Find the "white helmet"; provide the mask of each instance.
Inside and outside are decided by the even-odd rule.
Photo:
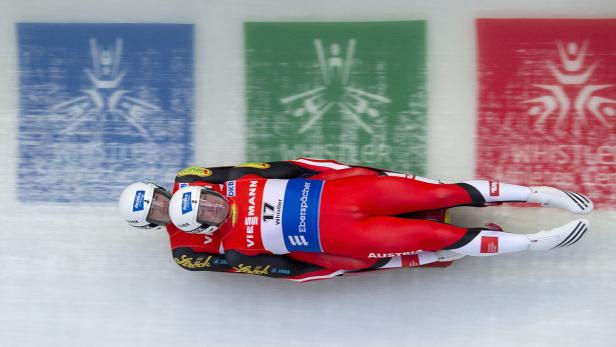
[[[170,222],[168,211],[169,202],[171,198],[171,194],[163,188],[152,183],[146,182],[139,182],[132,184],[125,188],[120,197],[118,206],[120,213],[130,225],[139,228],[147,229],[165,225]]]
[[[200,186],[186,186],[175,192],[169,205],[169,214],[172,221],[178,228],[186,232],[200,234],[211,234],[219,228],[228,218],[230,214],[230,208],[228,200],[219,193],[209,188]]]

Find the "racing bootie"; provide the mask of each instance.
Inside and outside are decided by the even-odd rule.
[[[558,248],[567,247],[579,241],[588,230],[589,224],[588,220],[584,219],[577,219],[562,226],[549,230],[526,235],[530,241],[529,250],[534,250],[543,251]]]
[[[465,255],[446,250],[440,250],[435,252],[436,255],[438,259],[438,262],[445,262],[454,261],[463,258]]]
[[[545,186],[538,187],[530,187],[531,191],[526,202],[535,203],[539,203],[547,207],[552,207],[561,208],[577,214],[589,214],[593,209],[593,202],[585,196],[581,194]]]

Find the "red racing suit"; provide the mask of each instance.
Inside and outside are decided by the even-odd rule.
[[[248,163],[233,167],[219,167],[213,168],[193,167],[179,171],[174,182],[173,192],[186,185],[197,185],[206,186],[219,191],[228,197],[232,202],[233,216],[221,229],[212,235],[192,234],[183,232],[171,224],[167,225],[173,256],[176,263],[187,270],[234,272],[254,274],[300,281],[328,278],[345,273],[397,267],[412,267],[435,261],[409,252],[383,254],[367,259],[361,259],[324,253],[316,253],[299,251],[283,255],[276,255],[264,249],[256,251],[234,247],[232,242],[241,233],[230,233],[239,216],[238,211],[256,205],[243,205],[238,202],[238,192],[255,180],[264,184],[267,180],[308,179],[322,179],[329,176],[339,178],[354,175],[372,176],[387,175],[407,176],[403,174],[373,168],[353,167],[332,161],[301,158],[296,160],[264,163]],[[276,206],[268,205],[259,206],[261,212],[258,216],[276,224]],[[444,267],[450,263],[438,263]]]
[[[402,218],[397,216],[408,213],[466,205],[481,205],[486,202],[481,193],[468,184],[436,184],[400,177],[381,175],[376,171],[366,168],[353,167],[335,171],[328,171],[306,178],[284,179],[270,179],[254,176],[246,176],[237,180],[227,181],[223,187],[213,187],[229,198],[232,206],[232,218],[220,228],[223,246],[227,252],[232,251],[251,256],[262,254],[288,254],[292,257],[315,263],[322,254],[340,256],[359,261],[455,248],[467,238],[475,236],[478,231],[427,220]]]

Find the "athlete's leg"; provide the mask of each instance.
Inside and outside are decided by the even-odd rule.
[[[345,211],[364,213],[368,215],[393,215],[417,211],[438,209],[463,205],[480,205],[485,203],[502,202],[530,202],[541,203],[545,205],[563,208],[575,213],[589,213],[593,207],[592,202],[583,195],[547,187],[532,187],[489,181],[476,180],[453,184],[438,184],[419,181],[401,177],[383,176],[355,176],[332,180],[326,182],[322,200],[327,208],[341,209]]]
[[[574,213],[581,214],[585,214],[590,213],[593,209],[593,205],[592,201],[582,194],[546,186],[530,187],[505,183],[501,183],[497,181],[475,180],[456,184],[464,187],[469,193],[474,194],[473,200],[476,204],[485,201],[486,203],[497,202],[512,202],[517,201],[522,202],[539,203],[546,207],[551,207],[562,208]],[[424,178],[419,176],[407,176],[408,178],[435,184],[444,182]]]
[[[424,220],[405,219],[386,216],[378,216],[359,219],[345,218],[341,216],[329,222],[329,218],[322,218],[320,238],[321,245],[324,252],[359,258],[382,258],[398,256],[419,251],[437,251],[455,243],[466,235],[470,229],[462,228],[447,224]]]
[[[453,184],[435,184],[401,177],[383,176],[358,176],[326,181],[323,197],[324,208],[341,209],[345,211],[364,213],[368,215],[394,215],[416,211],[429,210],[465,205],[480,204],[497,201],[525,201],[531,190],[527,187],[505,184],[499,184],[499,198],[492,197],[487,198],[483,192],[475,187],[482,185],[465,183]],[[476,182],[488,182],[486,181],[472,181]]]
[[[461,183],[459,185],[466,186],[468,191],[479,195],[473,198],[474,202],[483,200],[488,203],[493,202],[515,201],[524,202],[539,203],[547,207],[553,207],[565,209],[571,212],[579,214],[585,214],[590,213],[593,209],[593,203],[585,196],[581,194],[573,192],[561,190],[551,187],[542,186],[538,187],[529,187],[498,182],[496,181],[474,180]]]
[[[324,225],[321,234],[321,244],[324,252],[359,258],[377,258],[398,256],[414,252],[448,250],[459,254],[473,256],[486,256],[530,250],[547,250],[569,246],[579,241],[588,229],[589,222],[584,219],[575,220],[560,227],[531,234],[517,234],[479,228],[466,229],[443,223],[423,220],[413,220],[382,216],[376,216],[353,222],[348,220],[335,225]],[[352,230],[352,232],[339,232],[342,230]]]
[[[565,247],[567,247],[579,241],[589,228],[589,222],[584,219],[578,219],[559,227],[553,229],[530,234],[515,234],[491,230],[471,229],[465,236],[455,243],[444,248],[456,253],[473,256],[484,256],[528,250],[537,250],[542,251]]]

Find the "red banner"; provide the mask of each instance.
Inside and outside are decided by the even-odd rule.
[[[571,19],[478,19],[477,24],[478,49],[479,111],[477,135],[477,177],[529,185],[550,185],[586,194],[593,199],[597,207],[616,207],[616,19],[577,20]]]

